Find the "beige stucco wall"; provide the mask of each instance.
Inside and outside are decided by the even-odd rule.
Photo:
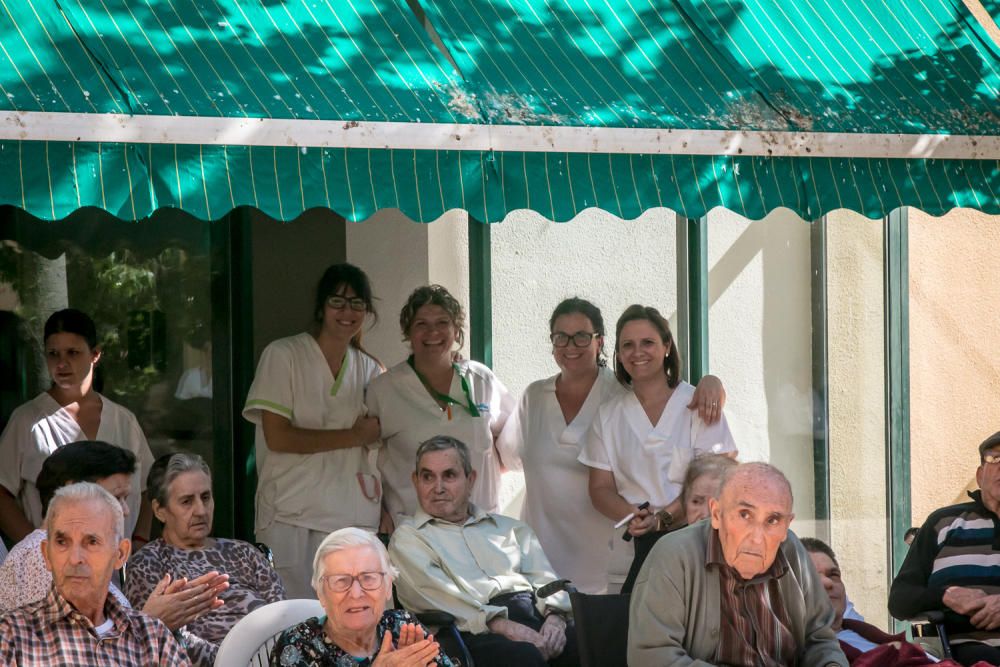
[[[728,394],[726,413],[744,461],[767,460],[785,472],[794,488],[796,520],[792,528],[803,535],[815,534],[812,435],[810,226],[788,210],[777,210],[762,220],[752,222],[729,211],[718,209],[711,211],[708,225],[710,371],[724,379]]]
[[[827,217],[827,251],[829,438],[831,505],[831,545],[838,554],[849,596],[866,619],[884,628],[887,624],[887,564],[885,459],[883,246],[881,221],[873,221],[848,211],[834,211]]]
[[[403,342],[399,328],[399,312],[414,288],[430,283],[441,283],[468,307],[467,213],[452,210],[431,224],[415,223],[396,210],[380,210],[364,223],[346,223],[346,260],[360,266],[369,276],[377,299],[378,323],[365,333],[365,345],[388,366],[404,360],[409,353],[408,346]],[[462,353],[468,354],[468,341]]]
[[[938,219],[912,209],[909,214],[910,292],[911,485],[913,523],[918,526],[933,509],[962,499],[967,486],[974,485],[974,472],[978,463],[977,446],[987,436],[1000,430],[1000,280],[1000,216],[989,216],[972,210],[956,210]]]
[[[548,320],[554,307],[564,298],[578,296],[591,300],[601,309],[609,335],[606,344],[609,360],[613,349],[615,321],[628,305],[638,303],[655,306],[675,324],[676,292],[675,214],[664,209],[650,210],[636,220],[624,221],[598,209],[587,209],[570,223],[553,223],[531,211],[516,211],[493,229],[492,260],[494,333],[494,367],[499,377],[515,392],[519,392],[531,382],[558,372],[548,340]]]

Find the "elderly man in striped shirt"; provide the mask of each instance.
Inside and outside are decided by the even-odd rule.
[[[929,516],[918,532],[890,589],[889,610],[897,618],[910,618],[931,610],[945,611],[945,623],[955,659],[964,666],[981,661],[1000,665],[1000,431],[990,436],[979,445],[980,464],[975,475],[980,490],[969,493],[970,501],[938,509]]]
[[[186,652],[161,621],[124,607],[109,592],[109,582],[114,571],[122,566],[129,553],[130,543],[124,536],[124,515],[119,501],[97,484],[82,482],[58,489],[49,505],[46,517],[47,538],[41,546],[47,568],[52,572],[53,582],[47,597],[0,616],[0,664],[24,667],[56,665],[156,665],[162,667],[191,667]]]
[[[656,544],[639,574],[631,601],[628,658],[629,667],[655,667],[727,665],[733,667],[771,667],[801,665],[812,667],[846,667],[848,663],[831,628],[836,615],[808,554],[788,527],[793,518],[791,485],[778,469],[766,463],[745,463],[725,472],[717,499],[709,500],[710,518],[665,536]]]

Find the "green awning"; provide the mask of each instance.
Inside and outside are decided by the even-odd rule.
[[[877,218],[904,204],[938,215],[959,206],[1000,214],[1000,47],[961,0],[820,0],[805,3],[765,0],[424,0],[415,14],[413,0],[60,0],[0,0],[0,201],[53,220],[84,206],[97,206],[123,218],[144,218],[160,207],[176,207],[202,218],[217,218],[242,204],[287,220],[312,207],[328,207],[350,220],[363,220],[380,208],[397,208],[416,221],[432,221],[451,208],[463,208],[479,220],[500,221],[510,210],[530,208],[554,220],[567,220],[586,207],[598,207],[627,219],[659,205],[695,218],[720,205],[755,220],[783,206],[809,220],[843,207]],[[998,3],[987,2],[985,9],[997,17]]]

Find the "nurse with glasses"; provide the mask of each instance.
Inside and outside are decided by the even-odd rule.
[[[274,341],[263,352],[242,415],[256,426],[255,441],[258,476],[255,523],[256,539],[269,545],[289,598],[314,597],[309,573],[312,557],[322,540],[331,532],[350,525],[374,532],[379,528],[381,513],[381,484],[376,463],[380,432],[379,419],[368,415],[364,403],[367,384],[384,370],[379,361],[364,350],[361,341],[364,324],[376,318],[369,279],[359,268],[346,263],[329,266],[317,285],[311,330]]]
[[[549,320],[552,355],[560,370],[557,374],[529,385],[497,443],[506,467],[524,470],[526,491],[521,518],[534,529],[556,573],[571,580],[584,593],[599,593],[607,589],[614,523],[594,508],[588,492],[589,468],[578,461],[583,441],[600,407],[626,391],[607,367],[604,352],[605,324],[599,307],[584,299],[573,297],[558,303]],[[724,404],[725,396],[721,383],[714,376],[705,376],[688,408],[705,407],[707,419],[713,403]]]

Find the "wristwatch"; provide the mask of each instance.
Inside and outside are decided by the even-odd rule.
[[[667,531],[674,521],[674,517],[669,510],[663,509],[656,513],[657,525],[657,532]]]

